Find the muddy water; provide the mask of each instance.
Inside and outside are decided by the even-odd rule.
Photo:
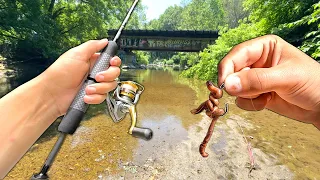
[[[238,123],[243,127],[246,136],[253,136],[252,144],[257,167],[251,174],[251,179],[320,179],[320,132],[314,127],[285,118],[268,111],[252,112],[246,112],[239,109],[234,105],[234,98],[226,95],[220,103],[230,103],[230,113],[225,117],[220,119],[215,128],[214,134],[207,148],[210,157],[203,159],[198,152],[198,147],[206,133],[210,120],[203,115],[192,116],[189,111],[207,98],[207,92],[204,82],[179,78],[177,72],[170,70],[136,70],[122,72],[121,80],[134,80],[144,85],[145,89],[137,106],[138,120],[139,126],[152,128],[155,137],[150,141],[139,140],[126,133],[131,123],[128,115],[121,123],[114,124],[110,118],[105,114],[104,105],[91,106],[81,126],[74,135],[67,138],[48,175],[53,179],[248,179],[248,170],[245,166],[249,162],[245,144]],[[59,119],[43,135],[9,174],[6,179],[28,179],[33,173],[38,171],[57,138],[56,129]]]

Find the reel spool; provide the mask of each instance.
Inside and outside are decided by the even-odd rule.
[[[147,128],[136,127],[137,118],[135,105],[136,105],[142,92],[144,91],[144,87],[138,83],[131,81],[122,81],[124,82],[119,82],[117,88],[112,92],[108,94],[106,101],[107,105],[107,109],[112,119],[115,123],[119,122],[124,119],[125,115],[128,113],[130,114],[132,123],[131,122],[131,127],[129,129],[129,134],[133,135],[133,136],[147,140],[151,139],[153,135],[153,133],[151,129]]]

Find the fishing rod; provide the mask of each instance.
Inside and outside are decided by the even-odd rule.
[[[102,50],[101,54],[89,74],[87,78],[83,83],[81,89],[80,89],[58,127],[58,131],[60,131],[60,135],[58,139],[46,160],[40,172],[32,176],[30,180],[50,179],[47,174],[65,139],[68,134],[73,134],[77,129],[87,110],[89,105],[84,102],[85,90],[86,87],[97,82],[94,77],[99,73],[109,68],[111,59],[116,55],[118,48],[117,41],[126,25],[139,0],[135,0],[118,31],[113,40],[108,42],[107,46]],[[129,134],[142,139],[149,140],[152,138],[153,133],[151,129],[145,128],[135,127],[136,123],[136,112],[135,108],[140,96],[144,89],[142,85],[132,81],[126,81],[122,82],[118,82],[118,86],[114,92],[108,94],[106,101],[107,105],[107,109],[114,122],[118,122],[122,120],[128,112],[130,114],[132,122],[129,130]]]

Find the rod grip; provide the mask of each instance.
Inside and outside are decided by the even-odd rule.
[[[89,105],[84,102],[85,90],[85,89],[88,85],[96,83],[94,80],[96,75],[97,74],[109,68],[111,58],[114,57],[117,52],[118,48],[118,47],[117,43],[113,41],[109,41],[107,46],[103,49],[101,54],[97,60],[95,64],[89,74],[88,79],[84,81],[81,87],[69,108],[66,114],[63,118],[58,128],[60,132],[69,134],[73,134],[76,130],[84,116],[89,106]]]

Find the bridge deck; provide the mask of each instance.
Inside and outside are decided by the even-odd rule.
[[[157,51],[173,51],[194,52],[198,52],[206,48],[208,44],[213,44],[218,37],[218,31],[175,31],[153,30],[124,30],[121,35],[119,39],[118,44],[120,45],[120,49],[127,50],[134,50]],[[108,30],[109,39],[113,39],[118,30]]]
[[[177,31],[157,30],[123,30],[121,36],[128,36],[133,37],[137,36],[142,37],[153,37],[151,36],[160,37],[176,37],[195,38],[217,38],[218,36],[218,31],[199,31],[181,30]],[[110,37],[114,37],[118,30],[109,30],[108,33]]]

